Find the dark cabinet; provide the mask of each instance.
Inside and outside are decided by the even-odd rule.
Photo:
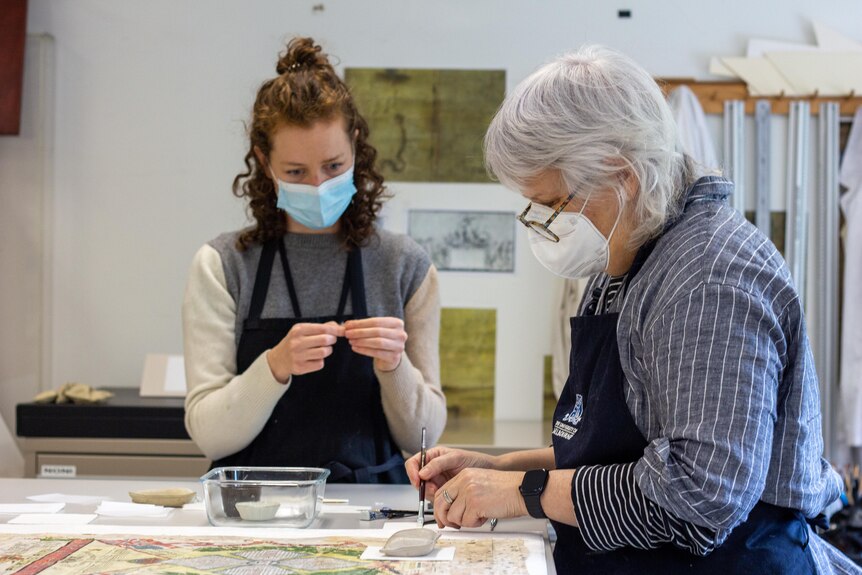
[[[27,0],[0,0],[0,135],[15,135],[19,133],[20,127],[26,29]]]

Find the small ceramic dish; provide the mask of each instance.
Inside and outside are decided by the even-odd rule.
[[[279,502],[259,501],[246,501],[242,502],[237,502],[235,506],[241,518],[246,521],[266,521],[274,518],[280,506]]]
[[[433,551],[437,540],[441,536],[440,532],[422,528],[417,528],[413,529],[408,529],[396,532],[389,538],[381,549],[382,553],[388,556],[413,557],[427,555]]]
[[[137,503],[159,505],[169,507],[181,507],[185,504],[190,502],[195,498],[196,492],[185,488],[169,488],[165,489],[157,489],[133,491],[128,492],[132,502]]]

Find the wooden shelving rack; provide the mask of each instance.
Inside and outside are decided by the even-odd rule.
[[[862,96],[852,93],[842,96],[822,97],[816,94],[808,96],[753,96],[749,95],[746,83],[741,81],[698,81],[691,78],[656,78],[660,85],[666,93],[681,85],[687,85],[698,98],[705,114],[724,114],[724,102],[728,100],[741,100],[745,101],[746,114],[753,114],[756,100],[767,100],[771,102],[773,114],[786,115],[791,101],[806,100],[810,102],[812,114],[817,114],[820,102],[840,102],[840,116],[852,116],[862,103]]]

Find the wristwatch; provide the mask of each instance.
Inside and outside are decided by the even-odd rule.
[[[542,519],[546,517],[541,505],[540,499],[548,480],[549,475],[549,471],[545,469],[534,469],[526,472],[519,489],[529,513],[531,517]]]

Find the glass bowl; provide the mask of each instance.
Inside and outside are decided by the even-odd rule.
[[[206,511],[210,523],[215,526],[272,527],[306,528],[314,521],[320,510],[329,470],[324,468],[250,467],[221,467],[213,469],[200,478],[203,488]],[[255,507],[271,509],[274,504],[279,504],[274,514],[256,512]],[[245,503],[238,510],[237,503]],[[257,502],[248,506],[249,502]]]

